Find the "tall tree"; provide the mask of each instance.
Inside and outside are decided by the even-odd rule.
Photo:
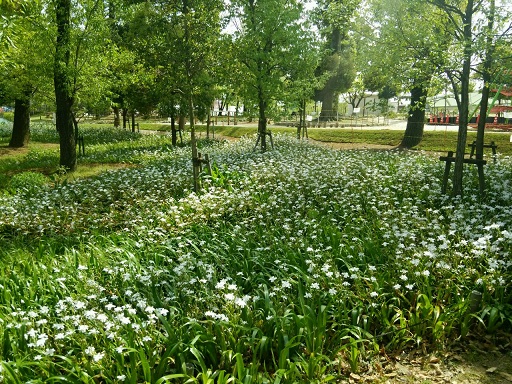
[[[307,36],[310,32],[307,28],[307,24],[303,18],[303,8],[301,2],[294,0],[235,0],[233,4],[233,17],[238,27],[234,34],[234,48],[237,60],[242,65],[245,76],[243,80],[245,104],[254,103],[258,110],[258,139],[261,144],[261,151],[267,150],[267,125],[268,113],[277,100],[282,100],[286,87],[286,80],[293,71],[303,52],[310,47]]]
[[[433,76],[442,74],[447,47],[449,42],[445,28],[439,29],[439,23],[442,13],[430,5],[420,0],[373,0],[367,11],[361,15],[363,19],[361,23],[371,24],[367,30],[371,34],[366,38],[367,43],[359,44],[359,50],[370,64],[365,76],[373,88],[380,92],[389,86],[403,93],[409,93],[411,97],[408,113],[407,126],[400,146],[404,148],[410,148],[422,141],[425,119],[426,100]]]
[[[54,5],[56,34],[53,70],[56,110],[56,124],[60,142],[60,165],[69,171],[73,171],[76,167],[76,132],[78,128],[73,109],[80,92],[85,86],[103,80],[99,74],[104,66],[102,48],[106,37],[105,32],[104,4],[103,0],[85,0],[78,5],[70,0],[52,0]],[[97,69],[95,75],[91,74],[92,67]]]
[[[322,102],[321,119],[325,121],[333,119],[336,115],[338,104],[338,98],[339,94],[347,90],[350,86],[355,77],[355,73],[353,59],[353,49],[349,34],[352,18],[361,0],[322,0],[318,2],[317,12],[317,23],[324,42],[324,50],[323,59],[318,67],[316,72],[318,76],[322,75],[326,75],[327,79],[322,88],[318,89],[315,94],[315,100]]]
[[[0,85],[4,91],[4,97],[14,101],[15,106],[12,136],[9,143],[9,147],[22,147],[28,144],[30,136],[30,105],[33,94],[38,88],[42,88],[48,79],[46,71],[46,57],[45,53],[48,49],[48,35],[46,31],[47,25],[40,3],[34,2],[29,4],[22,3],[18,8],[6,8],[5,3],[1,6],[3,13],[2,17],[6,22],[1,34],[8,43],[4,45],[0,64]]]

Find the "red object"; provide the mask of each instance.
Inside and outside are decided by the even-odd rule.
[[[456,124],[460,123],[459,122],[459,115],[457,115],[456,118]]]
[[[504,105],[497,105],[493,107],[492,107],[490,111],[490,113],[494,113],[496,114],[509,111],[512,111],[512,106]]]
[[[450,118],[449,114],[447,114],[446,117],[445,123],[448,124],[449,122],[449,118]]]
[[[477,115],[476,121],[477,125],[479,123],[480,115]]]
[[[512,97],[512,88],[508,88],[506,89],[502,89],[500,92],[501,95],[505,97]],[[498,92],[498,89],[492,89],[491,92],[496,93]]]
[[[494,120],[494,122],[492,123],[497,124],[498,122],[498,115],[495,115]]]

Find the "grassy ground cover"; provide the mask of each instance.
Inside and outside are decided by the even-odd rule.
[[[362,143],[398,146],[403,138],[403,131],[382,129],[376,130],[370,130],[358,128],[308,128],[308,135],[312,139],[324,142],[345,143]],[[455,151],[457,140],[457,132],[449,131],[425,131],[422,142],[413,149],[437,152],[442,152]],[[512,143],[510,140],[510,134],[498,132],[487,132],[485,138],[486,143],[493,141],[497,144],[499,154],[506,156],[512,156]],[[256,128],[232,126],[220,126],[215,128],[215,132],[226,136],[237,137],[254,134],[256,132]],[[271,131],[277,133],[287,133],[292,135],[296,134],[296,128],[278,127],[272,127]],[[468,144],[476,139],[476,132],[471,130],[468,134]],[[204,127],[200,127],[201,132],[205,131]],[[486,155],[490,156],[491,153],[489,149]]]
[[[0,361],[0,374],[5,382],[148,383],[194,382],[205,383],[316,383],[344,381],[351,372],[377,371],[383,367],[371,357],[416,348],[428,350],[448,348],[461,341],[489,334],[498,346],[504,333],[512,331],[512,221],[512,161],[505,156],[487,167],[488,193],[484,199],[476,195],[477,179],[472,168],[465,170],[466,196],[454,200],[439,193],[444,164],[420,153],[392,151],[334,151],[276,134],[276,149],[264,154],[253,151],[254,136],[234,143],[201,142],[202,150],[213,158],[213,175],[203,177],[203,192],[192,193],[190,150],[169,146],[169,136],[127,134],[113,143],[113,131],[92,132],[84,161],[92,163],[112,162],[138,165],[72,181],[37,185],[0,198]]]

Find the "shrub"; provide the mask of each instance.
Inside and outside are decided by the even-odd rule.
[[[40,190],[46,186],[49,180],[46,176],[40,173],[36,172],[24,172],[16,174],[12,177],[9,183],[9,190],[14,193],[26,194],[27,195],[31,194]]]
[[[14,121],[14,112],[2,112],[4,113],[0,114],[0,117],[2,117],[6,120],[11,121],[11,122]]]

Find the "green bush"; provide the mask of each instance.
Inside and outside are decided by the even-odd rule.
[[[12,177],[9,183],[9,190],[14,193],[27,194],[31,194],[40,190],[46,186],[49,180],[46,176],[40,173],[34,172],[23,172],[17,174]]]
[[[0,114],[0,117],[2,117],[6,120],[13,122],[14,120],[14,112],[4,112]]]

